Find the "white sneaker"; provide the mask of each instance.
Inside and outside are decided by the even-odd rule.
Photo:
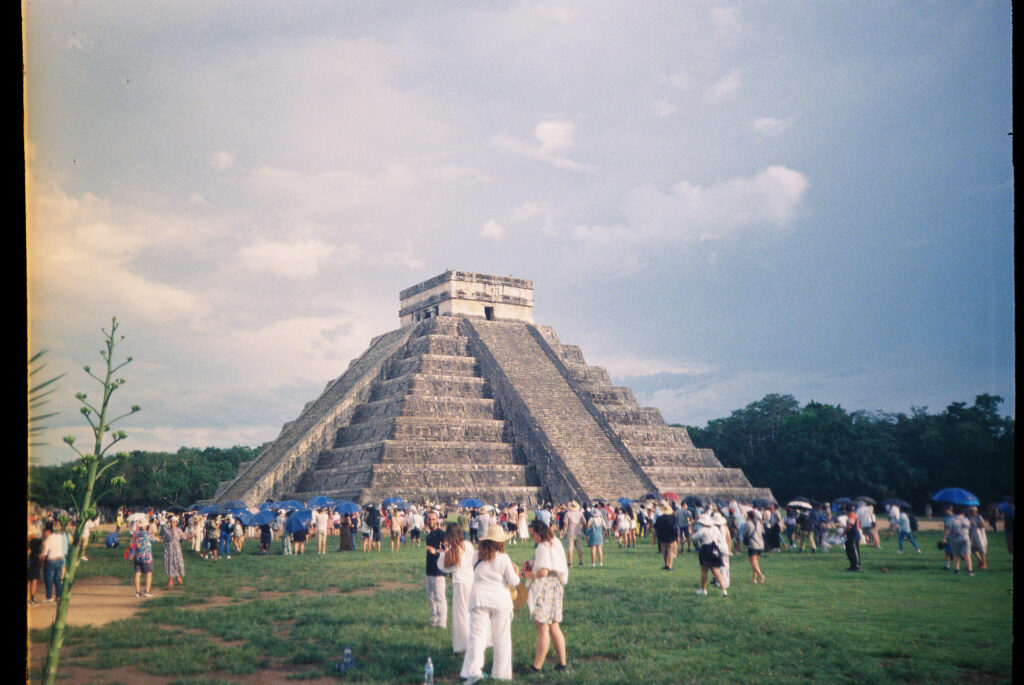
[[[705,589],[698,589],[695,593],[699,596],[706,596],[707,594],[707,590]]]
[[[721,591],[721,596],[726,597],[724,596],[728,596],[727,590],[723,589]]]

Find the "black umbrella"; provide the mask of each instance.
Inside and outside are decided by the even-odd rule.
[[[186,508],[180,505],[173,505],[164,510],[170,513],[183,513],[188,510]]]
[[[643,496],[644,501],[645,500],[658,500],[659,498],[658,496],[652,493],[648,493]]]
[[[858,496],[856,499],[857,501],[866,503],[872,506],[876,505],[876,501],[870,497],[864,496]]]
[[[894,498],[888,498],[882,501],[882,506],[896,506],[901,508],[910,508],[910,504],[902,499]]]
[[[702,506],[705,504],[705,500],[699,496],[693,495],[688,495],[682,499],[684,504],[695,506]]]

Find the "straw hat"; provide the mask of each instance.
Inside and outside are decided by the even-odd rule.
[[[528,597],[528,589],[524,583],[521,583],[515,586],[508,586],[509,591],[513,602],[513,609],[515,610],[519,609],[526,604]]]
[[[699,525],[704,526],[711,526],[716,525],[712,518],[708,513],[705,513],[698,517],[696,521]]]
[[[487,540],[497,542],[505,542],[513,537],[505,532],[501,525],[497,524],[493,524],[487,529],[487,534],[479,539],[481,541]]]
[[[673,512],[671,507],[667,501],[662,501],[659,507],[660,511],[664,514],[672,514]]]
[[[567,507],[571,510],[577,510],[581,507],[580,506],[576,501],[571,501]]]

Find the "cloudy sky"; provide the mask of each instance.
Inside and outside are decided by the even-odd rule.
[[[24,4],[30,350],[49,349],[47,371],[65,372],[48,433],[51,445],[33,452],[40,464],[70,458],[63,434],[87,435],[73,395],[97,392],[80,367],[100,364],[101,330],[117,315],[128,365],[115,405],[141,404],[143,412],[124,422],[127,449],[257,445],[270,439],[380,334],[398,327],[398,291],[450,268],[533,279],[536,322],[547,325],[670,421],[700,426],[773,392],[870,411],[938,410],[981,393],[1001,394],[1005,413],[1015,415],[1011,22],[1010,2],[620,2],[543,0],[492,2],[105,2],[54,0]]]

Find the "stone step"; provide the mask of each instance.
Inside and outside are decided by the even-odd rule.
[[[490,394],[489,386],[483,378],[477,377],[434,374],[413,373],[401,377],[384,380],[376,386],[370,396],[371,401],[397,397],[403,397],[409,394],[424,396],[489,398]]]
[[[478,365],[474,357],[450,355],[423,354],[415,357],[396,359],[390,362],[387,367],[387,378],[396,378],[414,373],[423,374],[445,375],[455,377],[467,377],[479,376]]]
[[[391,418],[374,420],[342,427],[338,432],[333,446],[337,447],[384,439],[404,440],[465,441],[499,442],[503,440],[505,426],[504,421],[491,419],[448,419],[428,417],[410,417],[400,416]]]
[[[424,354],[450,356],[469,356],[468,349],[468,339],[463,336],[449,335],[428,334],[411,340],[407,343],[404,354],[405,357],[417,357]]]
[[[347,464],[397,463],[422,466],[426,464],[445,462],[472,464],[482,464],[509,465],[517,463],[513,445],[506,442],[459,442],[412,440],[381,440],[338,448],[324,450],[320,453],[316,468],[320,470],[340,467]]]
[[[455,419],[495,419],[495,399],[477,398],[405,395],[401,397],[397,397],[369,402],[359,406],[352,416],[352,423],[358,423],[370,420],[400,416],[448,418]]]

